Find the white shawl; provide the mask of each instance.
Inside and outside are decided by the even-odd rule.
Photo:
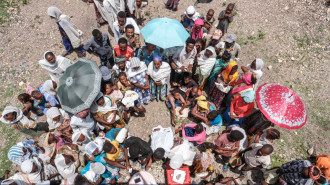
[[[75,115],[71,118],[70,125],[72,128],[74,132],[81,130],[87,130],[88,134],[91,138],[92,134],[92,132],[95,127],[95,122],[93,118],[92,119],[90,112],[85,118],[81,118],[76,115]]]
[[[54,7],[49,7],[48,10],[48,15],[55,18],[56,22],[58,22],[65,32],[66,34],[69,38],[71,43],[74,48],[78,48],[82,43],[82,35],[83,35],[82,31],[78,30],[67,15],[63,14],[62,13],[58,8]]]
[[[201,56],[197,59],[202,75],[209,75],[211,72],[213,68],[216,61],[216,56],[215,49],[211,46],[210,46],[201,52]],[[208,50],[212,52],[212,54],[208,59],[205,55],[206,50]]]
[[[254,90],[256,90],[259,82],[260,81],[263,74],[262,68],[263,68],[264,63],[262,59],[257,58],[256,61],[256,70],[251,68],[251,64],[248,64],[247,67],[249,70],[250,71],[254,74],[256,75],[257,82],[256,83],[254,86]]]
[[[17,108],[12,106],[7,106],[2,113],[2,115],[0,119],[0,121],[6,124],[11,124],[20,123],[25,128],[33,128],[37,125],[36,124],[34,121],[27,118],[20,109]],[[12,121],[9,121],[4,118],[5,115],[12,112],[16,112],[17,114],[16,119]]]
[[[171,70],[171,68],[169,64],[165,62],[162,62],[162,64],[159,69],[156,69],[153,62],[151,62],[148,67],[148,72],[147,72],[150,77],[155,81],[159,82],[160,81],[163,85],[167,83],[169,81]]]
[[[46,70],[47,70],[51,77],[54,82],[59,83],[59,79],[61,76],[65,71],[71,64],[70,60],[66,58],[59,55],[60,56],[56,56],[55,61],[56,59],[55,63],[49,63],[46,59],[46,53],[50,52],[51,51],[46,51],[44,54],[44,59],[39,61],[40,66]]]
[[[49,125],[49,129],[54,129],[58,127],[62,124],[64,119],[70,119],[69,114],[67,113],[62,109],[60,109],[56,107],[52,107],[46,112],[47,122]],[[52,119],[58,116],[60,116],[60,121],[57,122]]]
[[[128,79],[129,79],[139,74],[147,71],[148,69],[145,63],[144,62],[140,62],[140,65],[138,70],[132,69],[134,68],[130,66],[127,73],[128,77],[127,75]]]
[[[104,114],[108,113],[106,112],[117,110],[117,106],[113,101],[113,105],[110,99],[106,97],[103,96],[103,97],[105,101],[105,103],[101,106],[96,103],[96,101],[92,104],[91,108],[91,112],[93,113],[102,112]]]
[[[62,177],[66,179],[67,178],[71,176],[72,175],[74,175],[76,168],[73,162],[69,163],[71,164],[66,164],[64,156],[61,154],[57,154],[55,159],[54,162],[58,171]]]

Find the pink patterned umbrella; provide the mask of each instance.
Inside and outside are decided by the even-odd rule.
[[[256,101],[260,110],[270,121],[279,126],[283,128],[290,129],[296,129],[300,128],[306,124],[307,118],[307,113],[304,105],[300,98],[290,89],[281,85],[272,83],[266,83],[258,88],[256,95]]]

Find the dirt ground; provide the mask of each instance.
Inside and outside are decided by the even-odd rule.
[[[293,89],[302,99],[307,109],[308,115],[308,122],[303,128],[296,130],[289,130],[281,129],[281,138],[275,145],[275,151],[272,155],[273,166],[279,165],[287,161],[298,158],[303,158],[307,156],[307,150],[313,148],[316,154],[330,153],[329,140],[330,120],[329,111],[330,105],[329,96],[330,92],[329,83],[329,56],[330,44],[329,30],[330,8],[326,6],[325,0],[228,0],[215,0],[207,4],[199,4],[195,9],[204,16],[209,8],[214,8],[216,17],[229,3],[236,3],[234,21],[230,26],[228,32],[235,33],[242,48],[239,65],[245,65],[251,62],[256,58],[261,58],[265,61],[263,82],[279,83]],[[91,33],[96,26],[94,7],[79,0],[51,0],[43,1],[31,0],[27,5],[21,6],[20,14],[15,14],[11,16],[12,21],[0,27],[0,69],[1,77],[0,92],[1,110],[7,105],[15,105],[21,107],[16,100],[18,94],[24,92],[27,83],[35,86],[50,78],[48,74],[39,66],[38,61],[43,58],[44,51],[52,51],[58,55],[64,50],[58,29],[54,21],[47,16],[47,7],[56,6],[65,14],[69,15],[77,27],[84,32],[84,42],[92,37]],[[129,123],[128,127],[132,135],[148,140],[152,128],[158,125],[165,127],[170,127],[170,121],[169,114],[162,102],[152,102],[147,107],[147,115],[143,118],[133,118]],[[24,138],[29,137],[12,129],[5,125],[1,124],[0,131],[0,140],[4,141],[0,145],[0,175],[11,166],[6,156],[9,147]],[[180,0],[178,12],[173,12],[164,8],[165,0],[151,0],[145,10],[147,19],[163,17],[178,19],[188,6],[193,4],[195,0]],[[164,183],[163,170],[156,164],[151,171],[159,183]],[[73,53],[67,57],[74,61],[78,60],[77,55]],[[98,61],[97,57],[88,54],[87,58]],[[107,33],[107,25],[103,25],[101,30]],[[125,181],[125,174],[122,180]]]

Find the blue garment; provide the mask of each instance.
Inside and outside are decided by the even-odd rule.
[[[180,101],[179,100],[175,100],[174,103],[175,107],[181,106]],[[171,109],[172,107],[171,103],[168,101],[166,101],[166,106]]]
[[[115,136],[117,132],[121,130],[121,128],[113,128],[109,130],[105,135],[106,138],[112,141],[116,140],[115,139]],[[124,144],[123,143],[119,144],[124,148]]]
[[[143,106],[141,105],[143,104],[147,104],[149,102],[150,98],[150,89],[147,89],[147,90],[136,87],[134,87],[133,90],[134,91],[139,95],[136,106],[139,107]],[[141,72],[143,73],[138,74],[133,77],[130,78],[130,82],[134,84],[137,83],[143,86],[145,86],[147,82],[146,77],[146,72]]]
[[[96,156],[94,160],[93,161],[89,161],[87,165],[81,170],[81,175],[83,175],[89,171],[90,170],[90,166],[92,162],[97,162],[102,163],[105,167],[106,165],[106,171],[100,176],[106,179],[110,179],[114,178],[118,179],[118,176],[113,177],[112,174],[110,171],[108,171],[107,167],[111,167],[112,166],[108,165],[104,159],[105,157],[106,159],[106,154],[104,153],[99,154],[101,155]]]
[[[236,118],[239,120],[237,121],[236,119],[232,119],[230,116],[230,107],[228,107],[225,112],[224,114],[224,118],[226,122],[233,124],[237,124],[241,127],[243,123],[246,118],[247,117]]]
[[[65,48],[68,52],[72,51],[73,49],[71,42],[64,30],[60,25],[61,24],[57,23],[59,30],[61,33],[62,37],[62,41]],[[78,48],[83,54],[85,51],[85,49],[84,51],[83,46],[79,46]]]
[[[146,52],[146,47],[148,46],[143,46],[145,47],[141,47],[143,48],[139,50],[138,53],[137,58],[139,58],[142,62],[141,57],[142,55],[143,60],[147,66],[153,61],[154,56],[161,56],[160,48],[158,47],[156,47],[154,51],[149,55],[151,56],[148,56]]]
[[[55,95],[52,95],[43,90],[43,84],[36,90],[38,91],[43,95],[43,99],[38,103],[39,102],[34,101],[34,106],[38,106],[45,115],[49,108],[46,108],[47,102],[50,103],[51,107],[55,107],[55,106],[59,105],[59,103]]]
[[[211,125],[217,126],[221,126],[222,124],[222,119],[221,115],[218,115],[214,120],[210,121]]]
[[[194,137],[195,133],[195,132],[194,128],[188,127],[187,126],[184,128],[185,134],[185,136],[190,137]],[[189,141],[195,146],[199,145],[195,142]]]

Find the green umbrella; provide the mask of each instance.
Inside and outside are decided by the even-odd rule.
[[[75,114],[83,110],[90,108],[93,102],[100,91],[100,88],[102,75],[96,63],[96,62],[89,60],[80,58],[77,62],[72,65],[68,67],[63,75],[60,79],[59,84],[58,93],[57,95],[63,109],[73,114]]]

